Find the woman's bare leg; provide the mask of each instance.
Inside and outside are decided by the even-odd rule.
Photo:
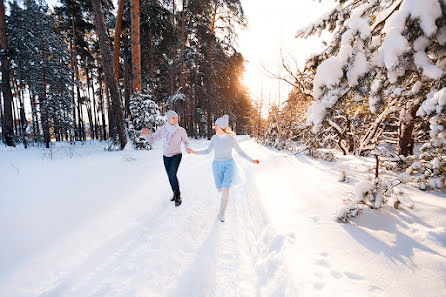
[[[220,221],[224,222],[225,218],[225,214],[228,202],[229,196],[229,192],[230,188],[228,187],[224,187],[226,188],[222,188],[222,194],[220,207],[220,211],[218,217],[220,220]]]

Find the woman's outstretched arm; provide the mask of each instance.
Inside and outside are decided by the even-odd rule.
[[[255,160],[251,158],[242,150],[238,144],[238,143],[235,137],[232,137],[233,143],[233,147],[241,157],[245,159],[250,162],[252,162],[258,164],[259,162],[259,160]]]
[[[211,138],[210,144],[209,145],[207,149],[203,150],[195,151],[194,149],[193,153],[201,155],[209,154],[213,149],[214,145],[214,138]]]
[[[143,138],[150,143],[152,143],[164,136],[166,131],[165,130],[164,126],[158,129],[153,133],[152,134],[148,134],[148,129],[144,129],[140,132],[143,134],[141,134]]]

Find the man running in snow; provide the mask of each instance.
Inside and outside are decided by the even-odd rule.
[[[182,157],[181,142],[183,142],[188,153],[191,153],[190,143],[187,136],[186,130],[178,125],[178,114],[174,111],[168,111],[166,115],[167,123],[156,131],[156,132],[148,136],[149,130],[145,127],[141,132],[144,138],[150,143],[152,143],[161,138],[163,139],[163,156],[165,168],[173,193],[173,197],[170,201],[175,201],[175,206],[179,206],[182,202],[180,194],[179,181],[178,183],[177,173]]]

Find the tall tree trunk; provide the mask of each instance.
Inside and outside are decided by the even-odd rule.
[[[14,95],[13,98],[12,103],[12,107],[13,115],[12,113],[13,119],[13,130],[15,135],[19,135],[18,122],[17,118],[18,120],[17,114],[16,105],[14,101]]]
[[[44,103],[46,102],[46,70],[47,69],[43,68],[42,75],[43,82],[41,98],[40,99],[40,104],[41,118],[43,130],[44,140],[46,148],[50,148],[50,134],[49,127],[48,110]],[[42,61],[46,60],[45,59],[45,54],[42,50]]]
[[[114,121],[116,125],[121,149],[125,147],[127,141],[124,126],[122,107],[118,83],[115,73],[113,63],[113,56],[108,37],[106,32],[105,21],[102,7],[101,0],[92,0],[92,4],[94,15],[96,31],[99,40],[99,44],[103,67],[106,80],[111,97]],[[138,33],[139,31],[139,8],[138,10]]]
[[[8,55],[8,42],[6,32],[7,32],[6,23],[5,9],[4,4],[4,0],[0,0],[0,30],[1,62],[2,84],[2,89],[4,108],[4,116],[3,120],[4,124],[3,129],[4,138],[6,145],[15,147],[13,124],[12,103],[13,99],[10,82],[10,77]]]
[[[20,117],[22,130],[21,131],[22,139],[25,149],[27,148],[26,133],[26,129],[28,125],[28,123],[26,119],[24,107],[24,86],[22,72],[22,66],[20,61],[18,61],[19,67],[19,80],[18,87],[19,91],[20,109]]]
[[[209,72],[207,80],[207,105],[206,103],[207,109],[207,136],[208,140],[210,140],[212,135],[212,107],[211,100],[213,93],[213,81],[212,77],[213,71],[213,57],[215,42],[214,44],[215,29],[215,25],[217,10],[217,5],[216,3],[213,13],[212,21],[211,26],[212,40],[211,38],[209,53]]]
[[[151,77],[150,87],[152,91],[152,93],[153,95],[155,90],[155,86],[154,82],[155,80],[154,71],[154,61],[153,44],[153,38],[154,37],[150,36],[150,43],[149,47],[150,57],[150,79]]]
[[[39,124],[38,119],[36,106],[36,102],[35,95],[33,91],[32,85],[28,82],[29,95],[31,104],[32,115],[33,135],[34,143],[36,140],[37,137],[38,139],[40,131]]]
[[[139,0],[131,0],[131,37],[132,59],[132,73],[133,89],[133,93],[137,92],[142,93],[141,82],[141,60],[140,37],[140,23],[139,4]]]
[[[125,116],[129,121],[126,122],[129,123],[131,117],[129,107],[130,98],[131,90],[130,92],[129,74],[130,76],[129,69],[129,53],[127,49],[128,49],[128,34],[124,34],[124,38],[123,42],[126,49],[125,51],[124,64],[124,90],[125,110]]]
[[[87,70],[87,78],[89,77],[89,81],[90,86],[92,93],[94,119],[95,122],[94,129],[96,137],[96,139],[99,139],[99,123],[98,125],[99,122],[97,109],[96,98],[95,94],[93,73],[92,69],[91,64],[89,64]],[[88,75],[89,74],[91,76],[88,76]]]
[[[119,0],[119,3],[117,15],[115,30],[114,43],[114,68],[118,82],[119,82],[119,65],[120,47],[120,43],[122,28],[123,11],[124,11],[125,0]]]
[[[80,94],[80,89],[78,84],[76,84],[77,107],[78,111],[78,122],[79,138],[80,140],[84,140],[86,139],[84,126],[82,114],[82,100]],[[74,55],[73,58],[74,66],[74,70],[76,82],[80,82],[79,76],[79,72],[77,60],[77,53],[75,39],[76,41],[75,27],[74,16],[72,16],[72,22],[73,44],[73,51]]]
[[[181,51],[180,72],[180,84],[181,92],[185,94],[184,85],[184,59],[185,41],[186,43],[185,36],[185,14],[186,0],[183,0],[182,3],[181,24]],[[188,118],[187,114],[188,106],[188,102],[189,101],[185,100],[182,105],[183,105],[183,116],[182,116],[184,125],[187,129],[188,123]]]
[[[0,127],[2,130],[1,137],[1,141],[4,141],[4,122],[3,105],[3,96],[0,96]]]
[[[106,128],[105,129],[106,124],[105,117],[105,107],[103,93],[103,88],[102,77],[100,69],[98,67],[98,72],[99,92],[99,101],[102,119],[102,139],[105,140],[107,139]]]
[[[94,103],[92,105],[92,102],[94,102],[94,91],[92,94],[90,91],[90,74],[89,67],[87,59],[85,59],[85,65],[87,84],[87,95],[88,101],[87,108],[90,124],[91,138],[93,139],[97,139],[95,125],[96,127],[96,119]],[[90,97],[93,96],[93,98]]]
[[[169,69],[170,87],[170,95],[173,95],[175,92],[175,61],[176,49],[174,44],[171,48],[172,52],[172,62]],[[172,27],[175,32],[176,25],[175,12],[175,0],[172,0]],[[176,104],[176,102],[173,102],[169,107],[169,109],[175,110]]]
[[[180,72],[180,86],[182,90],[184,86],[184,57],[185,41],[186,43],[185,36],[185,4],[186,0],[183,0],[182,3],[182,11],[181,15],[182,19],[181,28],[181,47],[182,55],[181,53]]]
[[[75,92],[74,88],[75,90],[74,84],[71,89],[72,96],[73,112],[72,110],[73,116],[73,122],[74,136],[74,140],[80,140],[79,131],[77,127],[76,128],[77,120],[76,111]],[[75,81],[75,77],[74,60],[75,56],[73,47],[74,39],[70,42],[71,68],[72,66],[72,76],[71,74],[72,81]],[[74,25],[74,22],[71,23]]]

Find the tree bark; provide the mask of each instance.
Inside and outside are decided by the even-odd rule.
[[[4,128],[3,132],[6,145],[15,147],[13,124],[12,107],[12,103],[13,99],[10,82],[10,76],[8,56],[8,42],[6,32],[7,32],[6,23],[5,9],[4,4],[4,0],[0,0],[0,46],[2,80],[2,89],[4,108],[4,117],[3,115]]]
[[[85,132],[82,114],[82,99],[80,95],[80,89],[78,84],[76,84],[77,107],[78,111],[78,126],[79,140],[86,140]],[[75,76],[76,81],[79,82],[80,81],[79,76],[79,72],[77,60],[76,40],[74,16],[72,16],[72,21],[73,43],[73,64]]]
[[[415,104],[411,104],[407,110],[405,111],[404,116],[400,121],[399,149],[399,155],[408,156],[413,150],[413,140],[414,120],[416,117],[416,113],[419,108],[421,104],[418,100]]]
[[[212,40],[211,38],[209,53],[209,68],[208,70],[209,72],[207,80],[208,80],[207,85],[207,105],[206,103],[207,109],[207,136],[208,140],[210,140],[212,135],[212,108],[211,99],[213,87],[212,85],[213,83],[212,77],[213,69],[213,57],[215,42],[214,44],[215,23],[217,11],[217,5],[216,3],[213,13],[212,21],[211,26]]]
[[[125,147],[127,141],[124,126],[122,106],[118,84],[115,73],[113,63],[113,57],[111,48],[108,37],[106,32],[105,21],[102,7],[101,0],[92,0],[92,5],[94,14],[95,26],[99,41],[100,52],[101,54],[104,73],[112,101],[112,105],[114,121],[116,125],[121,149]],[[139,20],[139,12],[138,14],[138,22]],[[139,31],[139,25],[138,27],[138,33]]]
[[[154,81],[154,61],[153,44],[153,38],[154,37],[150,36],[150,46],[149,50],[150,54],[150,74],[151,80],[150,85],[152,92],[153,95],[155,90]]]
[[[128,52],[129,51],[125,50],[126,56],[125,54],[124,61],[124,91],[125,111],[125,116],[129,121],[131,118],[129,107],[130,97],[130,93],[129,72],[129,65]],[[124,44],[128,44],[128,35],[124,33],[124,41],[123,39]]]
[[[74,85],[73,85],[71,89],[71,90],[73,109],[72,114],[73,112],[73,122],[74,136],[74,140],[80,140],[80,136],[78,134],[79,132],[76,126],[77,123],[76,108]],[[75,81],[75,77],[74,72],[75,74],[74,65],[74,48],[73,50],[74,37],[73,39],[70,43],[70,49],[71,61],[72,73],[71,77],[73,82]]]
[[[89,80],[89,84],[92,91],[93,109],[95,125],[94,126],[95,136],[96,134],[96,139],[99,139],[99,124],[96,100],[95,96],[94,81],[92,68],[90,63],[87,69],[88,73],[87,74],[87,78],[90,77]]]
[[[99,67],[98,69],[98,73],[99,93],[99,103],[101,112],[102,128],[102,139],[105,140],[107,139],[106,129],[105,126],[106,126],[105,121],[105,109],[103,93],[103,88],[102,77]]]
[[[120,46],[120,42],[122,30],[122,23],[123,15],[125,0],[119,0],[119,3],[117,15],[115,30],[114,43],[114,68],[118,82],[119,82],[119,68]]]
[[[3,131],[1,135],[1,141],[4,141],[4,123],[3,119],[4,121],[3,106],[3,101],[2,97],[4,96],[0,96],[0,127],[2,130]]]
[[[46,148],[50,148],[50,138],[49,123],[47,107],[43,104],[46,100],[46,72],[45,67],[42,72],[42,76],[43,82],[42,92],[40,100],[40,104],[41,118],[43,130],[44,140]],[[46,60],[45,59],[45,54],[42,50],[42,61]]]
[[[140,25],[139,4],[139,0],[131,0],[131,37],[132,59],[132,73],[133,89],[133,93],[137,92],[142,93],[141,82],[141,60],[140,37]]]

